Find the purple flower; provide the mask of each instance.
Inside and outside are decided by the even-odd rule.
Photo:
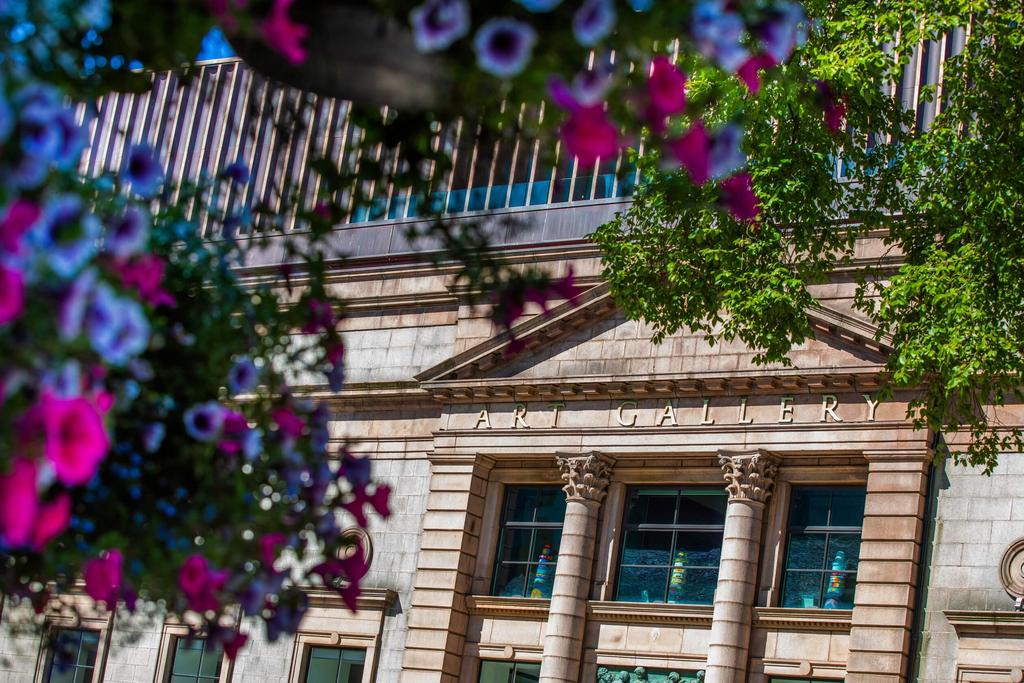
[[[521,72],[528,62],[537,39],[536,33],[530,25],[510,18],[494,18],[485,23],[479,30],[474,39],[474,46],[477,57],[478,66],[484,71],[500,78],[511,77]]]
[[[14,187],[29,190],[38,188],[45,181],[49,169],[46,161],[34,156],[22,156],[10,170],[10,182]]]
[[[14,113],[6,99],[0,94],[0,143],[5,142],[13,129],[14,123]]]
[[[259,457],[263,450],[262,431],[258,428],[251,428],[244,433],[241,442],[242,454],[247,461],[252,461]]]
[[[251,391],[256,386],[258,379],[258,371],[252,360],[248,358],[244,358],[235,363],[229,372],[228,377],[228,387],[231,394],[235,395]]]
[[[616,17],[613,0],[585,0],[574,15],[573,22],[573,31],[578,43],[586,47],[590,47],[598,43],[610,34],[615,26]]]
[[[65,108],[61,108],[54,118],[54,124],[60,131],[61,140],[53,160],[57,164],[64,168],[70,168],[77,165],[86,144],[85,127],[77,125],[72,110]]]
[[[118,297],[108,285],[100,283],[95,289],[86,314],[86,332],[93,349],[107,362],[116,366],[122,366],[144,351],[148,345],[150,332],[149,323],[141,306],[137,301],[126,297]]]
[[[754,28],[754,32],[759,38],[766,52],[771,55],[777,64],[783,64],[788,60],[796,46],[801,45],[805,42],[807,37],[806,16],[802,7],[799,3],[782,0],[774,3],[768,13],[768,17]]]
[[[529,12],[547,12],[552,10],[561,4],[562,0],[514,0],[519,4],[526,8]]]
[[[45,391],[60,399],[73,399],[81,395],[82,389],[82,376],[80,364],[74,360],[69,360],[44,374],[40,383]]]
[[[147,145],[141,144],[132,146],[125,155],[121,170],[125,180],[131,184],[133,190],[144,197],[151,197],[155,194],[162,179],[162,170],[159,164],[156,154],[152,148]]]
[[[572,82],[572,95],[580,106],[587,107],[602,103],[611,85],[613,68],[609,65],[598,67],[579,72]]]
[[[706,58],[715,62],[721,67],[729,71],[736,71],[750,56],[748,50],[742,46],[741,40],[745,27],[741,17],[735,12],[727,9],[724,0],[698,0],[693,9],[692,33],[699,49]]]
[[[222,172],[222,176],[240,185],[248,183],[250,176],[250,171],[245,163],[237,161],[228,165]]]
[[[721,128],[711,140],[709,150],[709,174],[711,179],[718,180],[728,176],[745,166],[747,162],[746,154],[742,151],[741,146],[743,135],[742,127],[734,123],[730,123]]]
[[[160,422],[153,422],[144,426],[142,433],[142,437],[143,449],[148,453],[154,453],[159,449],[166,435],[166,428],[164,424]]]
[[[43,259],[52,271],[60,277],[67,278],[73,277],[95,253],[97,241],[101,231],[99,220],[92,214],[87,211],[81,199],[75,195],[63,195],[50,202],[44,209],[41,219],[29,233],[29,239],[37,251],[38,256]]]
[[[340,392],[344,386],[345,378],[345,372],[343,363],[339,363],[332,366],[327,375],[328,384],[332,392]]]
[[[184,414],[184,423],[187,434],[198,441],[205,442],[210,442],[219,438],[224,420],[224,409],[217,401],[210,401],[190,407]]]
[[[119,260],[125,259],[142,251],[147,241],[149,228],[149,221],[147,213],[135,206],[130,206],[121,214],[115,217],[110,223],[106,233],[105,250]]]
[[[463,37],[468,33],[470,26],[469,8],[466,0],[428,0],[410,12],[410,20],[413,30],[416,47],[423,52],[431,52],[445,49],[457,40]]]
[[[81,272],[74,280],[61,299],[58,310],[58,333],[62,341],[71,341],[80,334],[87,306],[92,296],[93,290],[97,277],[96,271],[91,268]]]

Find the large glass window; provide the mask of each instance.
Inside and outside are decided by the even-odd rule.
[[[175,648],[171,665],[170,683],[212,683],[219,679],[223,657],[223,651],[220,645],[212,645],[204,638],[195,638],[179,637],[174,640]]]
[[[540,665],[536,664],[509,662],[482,661],[479,683],[535,683],[539,681]]]
[[[45,683],[89,683],[93,680],[99,646],[100,633],[92,630],[58,630],[48,655]]]
[[[864,513],[865,493],[864,487],[800,487],[793,489],[790,509],[788,543],[783,594],[783,607],[841,609],[852,609]]]
[[[502,516],[502,524],[492,591],[492,595],[543,598],[550,599],[566,506],[565,495],[560,487],[528,487],[516,486],[507,490]]]
[[[305,683],[358,683],[362,682],[365,663],[365,649],[322,647],[311,647],[308,654]]]
[[[622,601],[709,604],[713,602],[719,567],[728,494],[721,488],[644,487],[631,490],[626,508],[623,543],[616,597]]]

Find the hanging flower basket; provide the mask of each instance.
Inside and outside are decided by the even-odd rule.
[[[288,12],[294,21],[310,29],[305,42],[309,54],[302,63],[293,64],[256,35],[232,37],[232,45],[243,60],[255,70],[269,77],[300,89],[346,100],[365,106],[392,106],[403,111],[419,111],[438,108],[447,101],[451,83],[449,74],[440,58],[424,54],[417,50],[411,32],[396,20],[353,5],[325,0],[298,0]]]

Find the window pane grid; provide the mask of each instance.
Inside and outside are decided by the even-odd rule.
[[[675,603],[708,604],[712,602],[717,578],[724,524],[726,494],[722,489],[677,487],[673,488],[641,487],[632,490],[625,515],[623,549],[620,557],[617,599]]]
[[[218,645],[212,645],[204,638],[194,638],[180,637],[175,639],[175,650],[173,659],[171,663],[171,683],[211,683],[219,680],[223,656],[223,649]]]
[[[45,680],[48,683],[74,683],[80,681],[86,683],[92,681],[98,651],[99,635],[96,631],[80,630],[60,630],[53,641],[53,647],[49,655],[49,663]]]
[[[510,487],[506,494],[492,589],[494,596],[549,598],[555,571],[565,507],[565,499],[559,486],[544,487]]]
[[[859,555],[861,526],[853,526],[851,522],[862,520],[865,491],[860,487],[804,487],[794,489],[790,512],[790,520],[782,601],[784,607],[839,609],[852,608]]]

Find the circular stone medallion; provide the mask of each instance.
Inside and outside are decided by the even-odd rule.
[[[1024,597],[1024,538],[1020,538],[1010,545],[1004,553],[1000,565],[1000,580],[1008,594],[1015,599]]]

